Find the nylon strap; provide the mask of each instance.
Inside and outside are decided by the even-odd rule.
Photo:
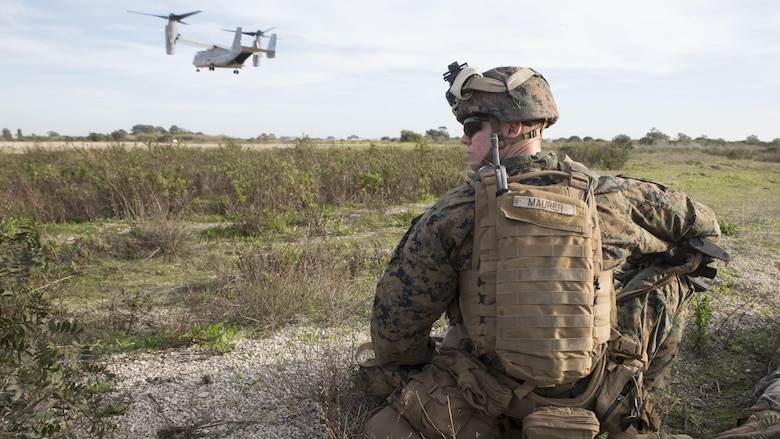
[[[499,348],[517,352],[557,352],[577,350],[585,350],[592,349],[593,343],[592,338],[585,339],[579,338],[559,338],[555,339],[522,339],[502,340]],[[587,368],[591,363],[591,359],[571,359],[576,362],[567,364],[578,364]],[[548,363],[544,360],[539,359],[539,362],[535,364],[540,367],[549,366],[552,362]]]
[[[518,354],[506,353],[507,358],[518,356],[511,361],[520,367],[528,366],[535,369],[553,371],[556,362],[552,360],[535,357],[525,356]],[[593,365],[592,359],[582,359],[572,358],[574,359],[562,360],[557,361],[559,367],[569,370],[582,369],[591,369]]]
[[[517,87],[538,73],[529,68],[524,67],[512,74],[505,82],[491,78],[486,78],[477,69],[470,67],[465,67],[453,82],[450,91],[455,97],[461,100],[466,100],[470,98],[471,94],[470,92],[475,90],[496,93],[507,92]]]

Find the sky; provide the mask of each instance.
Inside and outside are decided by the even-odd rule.
[[[143,124],[246,139],[262,135],[379,139],[399,136],[403,129],[420,133],[446,126],[451,136],[463,134],[444,97],[447,87],[442,75],[454,60],[482,70],[505,65],[533,67],[549,81],[561,115],[559,121],[545,132],[545,138],[591,137],[609,140],[622,133],[638,140],[654,128],[674,138],[679,134],[737,141],[753,135],[766,142],[780,137],[780,4],[777,0],[663,0],[642,2],[621,0],[391,0],[381,1],[363,0],[131,0],[0,0],[0,127],[25,134],[85,136],[92,132],[105,134]],[[229,46],[234,36],[222,30],[242,26],[244,31],[273,29],[278,38],[276,59],[263,59],[258,69],[249,61],[237,76],[229,69],[196,72],[191,60],[201,48],[179,44],[174,55],[165,54],[164,19],[131,13],[128,9],[158,15],[202,10],[177,26],[184,38]]]

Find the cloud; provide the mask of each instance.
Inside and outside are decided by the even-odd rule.
[[[773,131],[780,85],[780,38],[774,28],[780,20],[780,4],[770,1],[691,0],[684,2],[662,0],[646,4],[616,0],[485,1],[400,1],[380,3],[350,0],[255,3],[244,0],[169,1],[164,5],[150,1],[96,3],[86,0],[53,0],[44,8],[16,0],[5,0],[0,30],[0,58],[4,59],[3,98],[28,101],[24,111],[0,109],[2,123],[24,128],[26,132],[50,130],[50,122],[70,119],[69,129],[57,128],[58,132],[97,132],[127,129],[142,118],[155,125],[175,124],[193,130],[252,136],[259,130],[295,136],[303,132],[316,136],[357,134],[366,138],[398,134],[402,128],[423,131],[446,124],[452,134],[460,131],[444,102],[442,74],[453,60],[484,69],[502,65],[526,65],[540,70],[551,83],[563,117],[550,134],[610,137],[621,132],[640,137],[653,125],[664,131],[688,131],[685,126],[712,125],[710,137],[744,138],[750,130],[763,138],[779,136]],[[164,54],[164,19],[126,13],[127,9],[163,15],[203,10],[178,28],[186,38],[227,45],[233,37],[222,30],[240,26],[248,30],[274,28],[279,37],[277,59],[264,59],[259,70],[248,65],[238,76],[225,71],[196,73],[191,61],[198,48],[179,46],[174,57]]]

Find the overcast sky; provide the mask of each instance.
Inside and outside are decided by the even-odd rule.
[[[163,0],[105,1],[83,0],[0,0],[0,127],[38,136],[53,132],[75,136],[131,129],[136,124],[183,128],[194,132],[248,138],[265,133],[286,136],[382,138],[399,136],[402,129],[423,133],[445,125],[454,136],[462,132],[443,97],[447,87],[441,76],[455,60],[483,70],[502,65],[529,66],[541,72],[550,83],[561,114],[560,121],[545,132],[547,138],[576,136],[610,139],[621,133],[637,139],[655,128],[675,138],[679,134],[740,141],[753,134],[765,142],[780,137],[780,2],[774,0],[668,0],[643,2],[620,0],[467,0],[329,0]],[[127,9],[162,15],[202,10],[177,28],[184,38],[230,46],[232,34],[221,30],[242,26],[246,32],[273,27],[278,36],[276,59],[264,59],[258,69],[248,63],[237,76],[229,69],[196,71],[191,59],[200,48],[178,45],[174,56],[165,55],[163,19],[128,13]]]

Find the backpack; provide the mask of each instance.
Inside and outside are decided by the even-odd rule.
[[[616,310],[611,271],[602,272],[601,239],[593,191],[598,176],[583,165],[566,158],[556,170],[539,170],[508,177],[507,192],[496,194],[496,178],[489,168],[472,176],[472,184],[476,191],[472,267],[460,275],[460,309],[466,334],[460,335],[472,340],[477,355],[495,355],[509,376],[543,387],[571,383],[589,375],[603,355],[616,325]]]

